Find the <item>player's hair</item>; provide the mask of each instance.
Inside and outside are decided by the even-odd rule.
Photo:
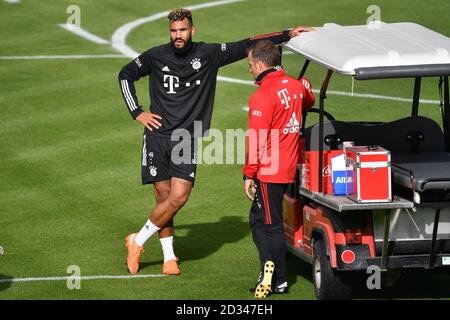
[[[181,21],[187,18],[189,20],[191,27],[193,24],[192,13],[190,10],[182,8],[176,8],[171,11],[168,16],[169,22],[171,23],[175,21]]]
[[[280,60],[281,56],[280,52],[276,45],[274,45],[271,41],[265,40],[261,40],[252,45],[248,50],[248,53],[252,53],[253,60],[259,61],[263,63],[269,67],[274,67],[280,64]]]

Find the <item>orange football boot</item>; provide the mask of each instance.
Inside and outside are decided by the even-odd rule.
[[[178,258],[174,259],[173,259],[163,263],[163,273],[167,275],[180,275],[181,273],[180,269],[179,269],[177,261],[178,261]]]
[[[129,273],[134,274],[138,273],[139,267],[139,263],[140,255],[144,252],[144,248],[137,245],[135,241],[135,236],[136,238],[137,233],[133,233],[128,235],[125,240],[126,241],[125,246],[128,250],[127,262],[127,266]]]

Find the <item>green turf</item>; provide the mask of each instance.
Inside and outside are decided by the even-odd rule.
[[[117,85],[117,73],[129,59],[64,60],[0,60],[0,244],[7,254],[0,256],[0,278],[12,278],[65,276],[68,265],[78,265],[83,275],[125,275],[123,237],[141,227],[154,203],[152,188],[140,186],[140,155],[142,128],[129,118]],[[252,299],[246,289],[254,284],[257,273],[257,253],[250,236],[247,217],[249,205],[242,192],[241,165],[199,165],[195,188],[189,201],[176,218],[176,252],[180,258],[183,275],[176,277],[119,280],[100,280],[82,281],[82,290],[68,290],[64,281],[0,284],[0,299]],[[133,20],[179,6],[198,4],[203,1],[87,1],[25,0],[13,5],[0,0],[0,55],[110,54],[117,53],[110,45],[97,45],[56,26],[67,21],[66,7],[72,4],[80,4],[82,27],[108,40],[118,27]],[[364,24],[368,16],[365,9],[374,1],[351,1],[321,2],[290,0],[252,0],[193,12],[199,41],[221,42],[235,40],[300,24],[319,26],[329,21],[344,24]],[[449,12],[450,2],[444,1],[378,1],[384,22],[414,21],[447,35],[450,31],[448,17],[442,12]],[[329,94],[326,108],[341,120],[390,120],[409,115],[409,103],[336,96]],[[255,87],[218,82],[212,126],[221,130],[246,127],[246,113],[242,110]],[[361,291],[361,298],[425,298],[448,297],[449,277],[416,275],[405,280],[393,289],[375,293]],[[287,264],[292,293],[269,299],[313,299],[310,266],[291,257]],[[163,19],[138,27],[127,37],[127,44],[138,52],[168,40],[167,21]],[[411,98],[412,80],[356,82],[354,92]],[[142,274],[161,274],[162,255],[158,239],[152,238],[142,258]],[[251,81],[246,62],[242,61],[221,69],[222,75]],[[421,98],[438,100],[436,81],[424,80]],[[282,61],[289,73],[297,74],[303,60],[289,54]],[[335,76],[329,90],[351,91],[351,79]],[[325,72],[322,68],[313,65],[308,74],[315,88],[319,87]],[[147,80],[141,80],[137,86],[141,104],[148,105]],[[439,121],[438,105],[422,105],[421,113]]]

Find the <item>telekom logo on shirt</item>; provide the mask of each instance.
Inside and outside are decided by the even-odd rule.
[[[289,102],[291,101],[291,98],[287,89],[285,88],[277,92],[279,99],[280,97],[281,104],[285,105],[285,109],[287,109],[291,106],[289,106]]]
[[[163,79],[164,85],[163,83],[164,88],[168,88],[170,89],[166,93],[170,94],[174,94],[178,93],[173,89],[181,87],[179,86],[181,85],[185,87],[188,88],[195,85],[196,86],[200,86],[202,82],[200,79],[196,80],[194,81],[196,82],[189,82],[181,83],[180,85],[180,81],[179,77],[165,74]]]
[[[164,80],[164,87],[167,88],[168,86],[169,90],[167,93],[171,94],[175,94],[174,88],[178,88],[179,86],[179,77],[170,75],[164,75],[163,82]],[[165,81],[168,80],[168,83]]]

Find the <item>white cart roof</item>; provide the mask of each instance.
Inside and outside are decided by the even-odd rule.
[[[293,38],[285,45],[289,50],[304,56],[309,60],[313,61],[339,73],[354,76],[358,79],[365,79],[414,76],[433,76],[450,74],[450,41],[448,37],[414,23],[393,23],[373,22],[369,25],[343,26],[329,22],[322,27],[314,28],[318,31],[305,33]]]

